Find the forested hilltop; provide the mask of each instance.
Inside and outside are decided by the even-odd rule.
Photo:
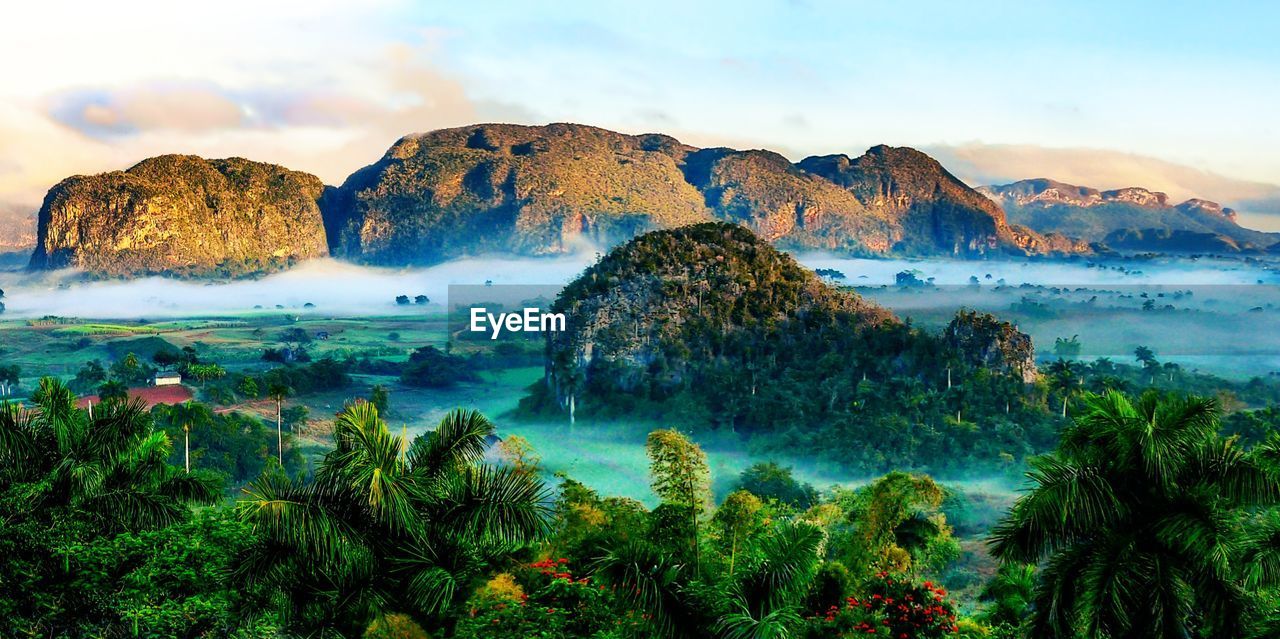
[[[805,450],[848,471],[867,473],[916,464],[935,472],[1003,467],[1051,446],[1058,423],[1045,404],[1045,387],[1038,380],[1030,338],[992,316],[960,312],[941,335],[924,332],[851,292],[838,290],[741,226],[709,223],[643,235],[610,252],[562,291],[553,308],[567,314],[569,331],[549,334],[546,384],[536,385],[521,407],[528,417],[638,419],[737,433],[765,450]]]

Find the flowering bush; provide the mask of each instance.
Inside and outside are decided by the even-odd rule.
[[[494,638],[525,637],[545,639],[560,639],[590,637],[597,639],[610,639],[623,636],[624,632],[641,624],[643,617],[635,612],[617,612],[612,589],[593,583],[589,577],[575,577],[566,558],[542,560],[523,567],[514,573],[518,587],[505,589],[511,596],[495,596],[493,588],[487,588],[472,598],[467,616],[459,622],[455,636],[462,638]]]
[[[864,597],[848,597],[842,606],[831,606],[827,611],[818,611],[807,618],[806,635],[813,639],[877,636],[893,639],[933,639],[956,636],[959,631],[955,612],[945,590],[929,581],[918,584],[906,578],[882,572],[872,579]]]

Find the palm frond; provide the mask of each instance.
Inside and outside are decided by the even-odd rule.
[[[326,506],[332,495],[316,484],[300,486],[281,476],[267,474],[245,488],[246,498],[237,503],[237,513],[241,520],[252,525],[256,531],[267,539],[317,560],[333,563],[340,560],[345,552],[354,550],[359,543],[358,532],[349,524],[338,517]]]
[[[445,416],[436,429],[415,439],[407,454],[409,463],[415,470],[433,476],[441,474],[451,468],[479,463],[483,458],[487,438],[494,434],[494,426],[484,415],[474,410],[455,409]]]
[[[734,610],[721,616],[716,622],[714,629],[723,639],[787,639],[792,636],[792,629],[802,627],[803,621],[793,608],[786,607],[771,610],[757,618],[751,612],[745,603],[740,600],[734,600]]]
[[[593,563],[593,574],[599,579],[616,587],[620,597],[650,615],[655,633],[660,637],[676,636],[680,628],[679,622],[685,615],[681,593],[686,577],[686,566],[675,562],[671,556],[645,542],[631,541],[616,547]]]
[[[430,509],[432,525],[449,527],[464,538],[486,543],[525,545],[545,536],[551,511],[549,494],[544,484],[534,476],[510,467],[480,466],[449,475],[439,481],[433,502],[435,506]]]
[[[1128,513],[1128,507],[1119,497],[1104,469],[1093,466],[1083,466],[1052,456],[1044,456],[1031,460],[1032,470],[1026,474],[1034,483],[1033,489],[1018,499],[1005,520],[995,527],[989,541],[993,554],[1003,560],[1034,564],[1046,553],[1071,542],[1083,534],[1123,518]]]

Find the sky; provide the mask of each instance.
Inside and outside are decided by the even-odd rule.
[[[1274,37],[1280,6],[1261,2],[927,1],[545,2],[360,0],[223,0],[215,2],[45,0],[7,3],[0,33],[0,215],[34,211],[48,188],[65,176],[125,168],[146,157],[171,152],[248,157],[313,172],[332,185],[379,157],[399,136],[478,122],[581,122],[633,133],[666,132],[690,144],[774,149],[796,160],[811,154],[858,154],[874,144],[921,147],[973,185],[1044,176],[1101,188],[1146,186],[1180,198],[1205,196],[1238,207],[1247,225],[1280,231],[1280,45]]]

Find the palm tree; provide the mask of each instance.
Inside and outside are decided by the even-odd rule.
[[[1234,440],[1217,437],[1217,411],[1213,400],[1148,393],[1135,402],[1116,392],[1085,395],[1086,412],[1064,431],[1057,451],[1032,461],[1030,493],[1021,497],[991,537],[992,552],[1003,561],[1036,564],[1046,559],[1029,621],[1031,637],[1145,637],[1167,639],[1200,636],[1242,637],[1250,610],[1245,569],[1256,583],[1274,583],[1280,576],[1280,562],[1248,559],[1260,545],[1248,535],[1247,519],[1257,509],[1280,503],[1280,473],[1266,462],[1280,447],[1242,451]]]
[[[194,426],[206,424],[211,417],[207,406],[189,400],[183,403],[170,406],[168,410],[169,418],[173,424],[181,426],[184,434],[184,464],[186,472],[190,473],[190,432]]]
[[[1050,364],[1047,370],[1049,384],[1052,389],[1060,394],[1062,401],[1061,415],[1065,418],[1067,414],[1067,409],[1069,398],[1077,389],[1083,381],[1076,372],[1076,366],[1069,360],[1060,358]]]
[[[441,621],[445,613],[467,596],[490,567],[543,536],[549,511],[547,490],[534,475],[481,463],[493,425],[478,412],[457,410],[446,415],[436,430],[416,438],[402,457],[403,439],[390,432],[372,404],[362,401],[346,406],[334,424],[335,447],[322,461],[312,482],[288,479],[279,469],[261,477],[246,489],[247,498],[237,505],[239,517],[253,526],[258,539],[238,564],[237,574],[249,585],[261,583],[280,592],[284,602],[283,619],[292,630],[307,636],[359,636],[373,620],[394,612],[410,615],[423,625]]]
[[[980,600],[991,603],[989,607],[982,616],[983,621],[989,625],[1018,628],[1030,610],[1033,602],[1036,582],[1036,566],[1013,563],[1007,563],[999,567],[997,572],[984,587],[980,595]]]
[[[287,385],[277,382],[273,382],[268,385],[267,396],[276,403],[277,429],[277,435],[278,443],[277,450],[279,463],[283,468],[283,458],[282,419],[282,405],[284,400],[289,397],[292,391]]]
[[[114,400],[101,403],[93,417],[75,407],[75,396],[58,380],[43,378],[32,398],[35,405],[31,411],[9,403],[0,407],[0,492],[22,495],[23,510],[12,517],[31,518],[58,513],[88,522],[103,533],[161,527],[186,519],[191,504],[213,504],[221,494],[217,482],[207,477],[184,473],[166,463],[172,447],[164,432],[153,431],[151,417],[140,400]]]
[[[783,522],[761,540],[750,562],[734,575],[726,577],[726,587],[715,591],[723,600],[714,608],[730,610],[713,621],[718,635],[735,639],[753,637],[784,637],[801,624],[798,606],[813,580],[820,562],[819,551],[826,537],[820,528],[804,522]],[[706,610],[705,599],[688,596],[692,583],[699,579],[690,565],[680,563],[673,555],[646,541],[629,541],[614,548],[594,563],[594,577],[614,585],[619,596],[648,615],[654,632],[659,637],[699,636]]]

